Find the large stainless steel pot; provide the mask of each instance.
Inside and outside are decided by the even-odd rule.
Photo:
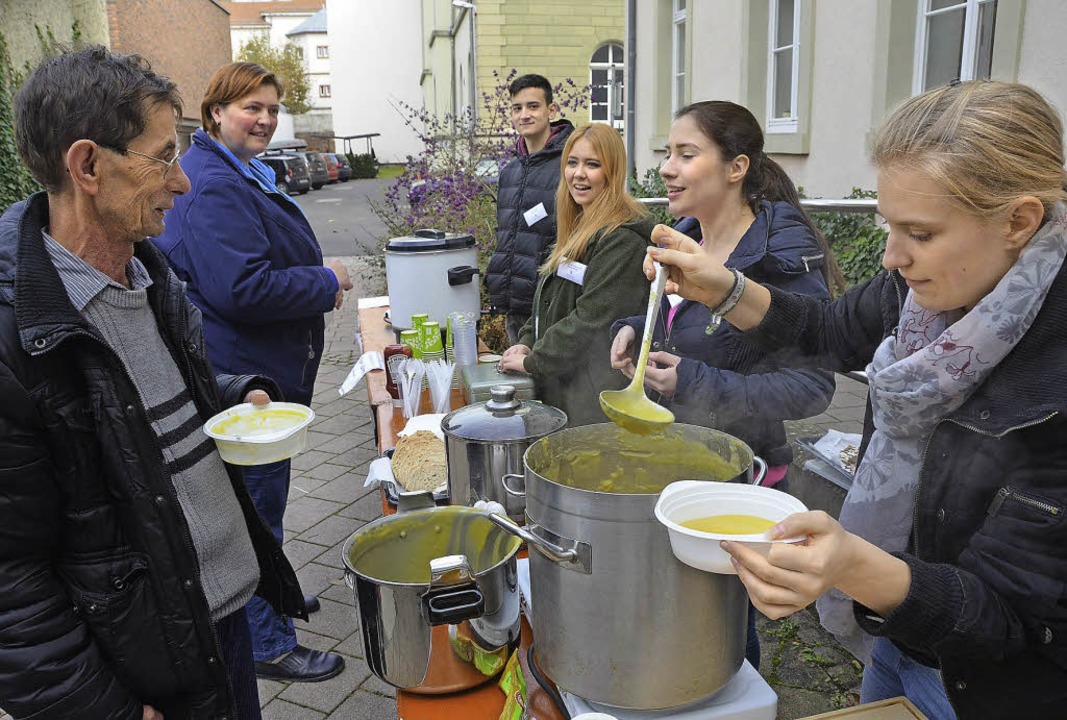
[[[520,609],[515,556],[522,542],[501,530],[476,510],[459,507],[435,507],[426,493],[429,506],[375,520],[352,535],[343,546],[346,581],[353,590],[366,660],[372,672],[383,681],[410,692],[430,694],[455,692],[480,685],[497,675],[520,640]]]
[[[752,482],[753,454],[745,444],[729,435],[705,428],[674,424],[662,435],[636,436],[607,423],[567,429],[534,443],[525,454],[525,489],[527,524],[517,532],[530,542],[531,618],[539,664],[561,688],[589,700],[622,708],[657,709],[688,703],[715,693],[738,671],[744,658],[747,618],[745,589],[736,576],[701,572],[678,562],[671,550],[667,531],[653,516],[659,491],[673,480],[686,479]],[[507,480],[510,492],[523,493],[518,477]],[[706,459],[709,454],[720,457],[723,462]]]
[[[491,399],[487,402],[472,404],[452,412],[442,420],[441,426],[446,438],[446,446],[450,503],[457,505],[472,505],[479,500],[493,500],[504,506],[509,517],[520,523],[524,521],[525,502],[521,495],[506,493],[501,482],[505,475],[521,473],[523,469],[523,454],[532,443],[567,426],[567,415],[562,411],[544,404],[516,399],[514,386],[502,384],[491,388]]]

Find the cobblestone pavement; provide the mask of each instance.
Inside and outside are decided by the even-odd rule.
[[[382,513],[378,492],[363,487],[368,465],[377,455],[373,427],[364,384],[340,398],[338,388],[358,356],[356,297],[383,294],[383,269],[371,259],[345,257],[356,286],[342,309],[329,315],[325,351],[313,402],[316,418],[309,431],[309,450],[294,459],[288,509],[285,518],[285,551],[298,573],[304,590],[321,598],[322,609],[306,623],[297,620],[298,641],[311,648],[340,652],[348,663],[342,675],[323,683],[305,684],[259,681],[264,720],[392,720],[397,717],[395,691],[372,675],[362,656],[350,590],[344,585],[340,548],[349,535]],[[774,623],[762,617],[758,625],[763,648],[762,674],[779,695],[779,719],[791,720],[855,703],[852,691],[859,684],[860,666],[822,630],[811,612],[803,612]],[[841,378],[835,400],[827,413],[790,427],[794,435],[815,435],[830,427],[857,433],[866,391],[861,384]],[[804,458],[800,456],[791,472],[799,472]]]

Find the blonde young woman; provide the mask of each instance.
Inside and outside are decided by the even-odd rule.
[[[788,615],[818,599],[821,622],[860,651],[872,644],[861,695],[865,702],[904,693],[929,717],[992,720],[1062,718],[1067,707],[1067,366],[1067,197],[1061,120],[1040,94],[1023,85],[991,81],[956,83],[907,100],[888,118],[875,143],[880,211],[890,230],[883,261],[886,271],[829,304],[744,280],[704,254],[694,242],[666,228],[656,228],[652,257],[672,266],[668,290],[711,305],[726,304],[723,317],[764,348],[794,347],[835,371],[866,369],[871,383],[860,465],[838,522],[821,512],[794,514],[771,531],[779,537],[808,536],[805,545],[776,544],[766,559],[740,545],[725,543],[756,606],[771,618]]]
[[[605,124],[591,124],[576,129],[569,138],[561,157],[561,180],[556,193],[557,239],[554,249],[541,270],[530,319],[521,330],[518,342],[504,353],[498,367],[504,371],[532,375],[539,399],[566,412],[572,426],[607,421],[599,407],[598,395],[602,390],[624,388],[627,379],[608,365],[611,323],[621,315],[639,313],[646,305],[650,284],[640,269],[654,223],[636,200],[625,193],[625,149],[617,131]]]

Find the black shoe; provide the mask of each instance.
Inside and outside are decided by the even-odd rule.
[[[313,650],[297,644],[291,652],[277,662],[255,662],[256,674],[258,678],[296,682],[320,682],[334,677],[342,672],[345,666],[344,658],[337,654]]]
[[[305,595],[303,596],[306,612],[310,614],[317,612],[321,609],[321,605],[317,597],[313,595]]]

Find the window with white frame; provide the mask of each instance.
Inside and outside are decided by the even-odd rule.
[[[688,104],[687,79],[687,73],[688,59],[686,43],[687,0],[672,0],[672,74],[671,97],[672,113]]]
[[[989,78],[991,74],[993,45],[997,5],[997,0],[919,0],[913,84],[913,92],[917,94],[931,88],[946,84],[956,79],[968,80]]]
[[[601,46],[593,53],[590,65],[591,90],[590,101],[590,121],[609,123],[618,129],[624,128],[624,51],[622,44],[610,43]]]
[[[320,59],[329,59],[329,53],[328,46],[323,45],[316,47],[316,57]]]
[[[766,129],[767,133],[791,133],[797,131],[798,125],[799,37],[802,0],[770,0],[769,11],[769,43],[767,97],[767,116]]]
[[[319,94],[319,98],[331,98],[331,85],[327,84],[322,84],[318,86]]]

